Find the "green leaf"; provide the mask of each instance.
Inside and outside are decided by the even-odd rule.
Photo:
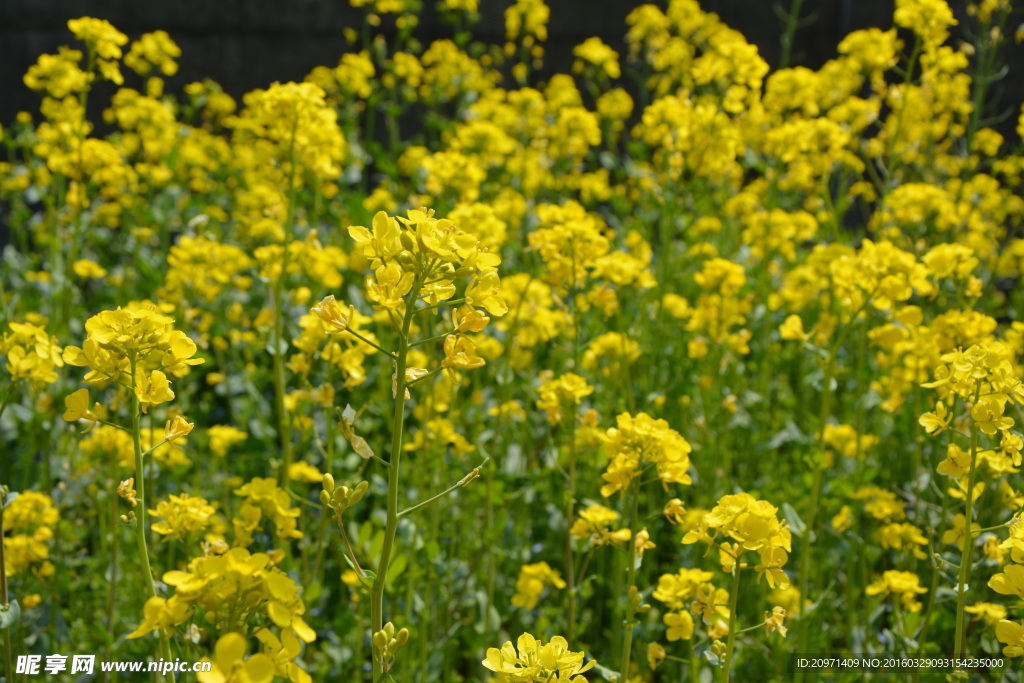
[[[596,662],[593,671],[599,674],[605,680],[613,683],[619,681],[619,673]]]
[[[21,612],[20,606],[17,600],[12,600],[6,609],[0,605],[0,631],[13,626],[20,620]]]
[[[806,531],[806,525],[793,507],[786,501],[782,506],[784,518],[788,523],[793,534],[799,537]]]
[[[8,492],[6,496],[4,501],[3,508],[7,508],[9,506],[16,500],[20,493],[17,492]]]
[[[364,586],[369,589],[372,589],[374,584],[376,580],[376,573],[372,571],[368,570],[363,570],[364,576],[360,577],[361,580]]]
[[[395,580],[406,568],[408,564],[407,556],[403,555],[399,555],[392,560],[389,566],[385,583],[385,585],[391,585]]]

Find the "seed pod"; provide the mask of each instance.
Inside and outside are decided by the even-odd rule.
[[[322,483],[323,485],[323,489],[329,494],[333,493],[335,489],[335,481],[331,473],[324,474]]]

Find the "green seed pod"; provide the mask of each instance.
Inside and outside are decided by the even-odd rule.
[[[402,231],[400,235],[400,240],[402,245],[405,250],[410,251],[415,251],[415,242],[411,235],[408,231]]]
[[[335,481],[331,473],[326,473],[323,477],[322,485],[324,490],[329,494],[333,493],[335,489]]]

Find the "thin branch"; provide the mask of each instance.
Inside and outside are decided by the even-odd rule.
[[[387,350],[366,338],[349,327],[344,330],[351,334],[361,341],[394,359],[397,359],[396,355],[392,352]]]
[[[441,498],[455,490],[466,486],[472,481],[479,476],[480,471],[490,459],[490,456],[486,456],[479,466],[470,471],[466,476],[461,479],[452,486],[444,491],[424,501],[402,511],[398,515],[399,519],[404,516]]]

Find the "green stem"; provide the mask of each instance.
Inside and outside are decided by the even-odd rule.
[[[779,69],[783,69],[788,68],[790,62],[795,35],[798,27],[800,12],[802,8],[803,0],[793,0],[787,19],[785,31],[782,37],[782,51],[779,64]]]
[[[315,555],[311,577],[313,581],[319,582],[321,569],[323,565],[327,521],[330,516],[328,509],[322,510],[317,540],[317,550]],[[333,427],[334,423],[331,417],[329,407],[324,411],[326,430],[326,440],[324,472],[330,473],[333,466],[335,442]],[[328,366],[327,378],[329,384],[331,380],[330,366]]]
[[[400,465],[405,415],[406,367],[409,348],[409,334],[413,317],[417,311],[415,304],[424,278],[419,274],[406,302],[406,308],[395,362],[396,370],[395,384],[396,386],[394,410],[392,420],[392,436],[390,466],[387,470],[388,477],[387,496],[387,514],[384,541],[378,566],[378,570],[371,589],[371,635],[383,629],[383,603],[385,583],[390,563],[399,516],[398,503]],[[374,681],[383,674],[382,664],[374,660],[373,665]]]
[[[133,389],[131,393],[132,405],[132,432],[135,460],[135,485],[138,499],[141,504],[137,506],[136,537],[147,594],[151,598],[156,597],[156,590],[148,551],[146,533],[146,507],[149,503],[145,490],[144,459],[141,444],[141,409],[138,394]],[[160,657],[166,661],[172,661],[168,632],[164,629],[160,629],[159,649]],[[136,386],[137,359],[132,355],[130,363],[132,386]],[[161,675],[161,680],[173,680],[173,673],[168,676]]]
[[[0,607],[6,610],[10,608],[6,570],[3,518],[7,492],[6,487],[0,486]],[[11,628],[5,628],[4,633],[4,644],[5,670],[7,679],[13,681],[13,662],[11,636]]]
[[[284,281],[287,271],[289,252],[287,239],[293,238],[297,198],[295,146],[298,123],[298,114],[296,110],[289,146],[288,203],[286,218],[286,239],[282,245],[282,259],[280,276],[274,281],[272,290],[273,304],[273,362],[275,397],[275,405],[278,423],[278,432],[281,443],[282,455],[282,465],[278,476],[281,488],[287,488],[289,483],[289,468],[293,461],[290,418],[285,412],[284,397],[285,386],[284,363],[285,344],[283,338],[282,304],[284,291]]]
[[[634,586],[637,562],[635,551],[633,547],[633,540],[636,534],[635,526],[638,518],[639,494],[639,483],[630,483],[630,510],[629,527],[632,531],[631,541],[627,546],[627,560],[626,582],[627,600],[623,623],[624,630],[621,673],[619,681],[628,681],[629,668],[631,657],[632,638],[634,627],[632,607],[628,596],[631,588]]]
[[[801,619],[798,652],[805,652],[809,627],[804,615],[803,605],[805,604],[809,588],[812,563],[812,537],[817,519],[817,515],[823,483],[823,464],[820,460],[821,454],[816,452],[815,459],[810,508],[805,525],[804,536],[802,540],[801,560],[799,570],[799,599],[801,603],[800,615]],[[829,354],[824,377],[824,393],[822,401],[818,442],[819,450],[823,443],[826,423],[830,414],[835,357],[838,351],[838,344]]]
[[[0,403],[0,416],[1,418],[6,409],[14,393],[14,389],[16,384],[16,380],[9,383],[6,394],[3,399]]]
[[[566,639],[572,645],[575,631],[575,576],[572,528],[574,516],[574,502],[576,483],[576,410],[574,404],[572,414],[570,418],[569,441],[568,486],[566,494],[566,534],[565,538],[566,550],[567,613]]]
[[[727,639],[725,659],[723,663],[721,679],[723,683],[729,683],[736,635],[736,611],[738,602],[739,582],[741,568],[738,559],[733,569],[733,583],[729,606],[729,633]]]
[[[971,557],[973,546],[973,541],[971,533],[974,503],[973,498],[973,487],[978,443],[977,426],[972,418],[970,427],[971,439],[971,458],[966,489],[965,530],[964,546],[961,553],[960,569],[958,574],[956,627],[954,652],[957,657],[963,657],[965,653],[965,617],[966,587],[971,568]],[[975,393],[974,402],[977,402],[981,388],[979,383]]]
[[[284,400],[285,384],[283,341],[282,331],[283,327],[281,304],[283,289],[280,277],[271,289],[273,316],[273,363],[275,403],[275,410],[277,415],[278,431],[282,453],[282,463],[279,473],[279,483],[285,489],[289,483],[289,468],[293,461],[291,438],[290,422],[286,413]],[[285,275],[282,271],[281,278]]]

